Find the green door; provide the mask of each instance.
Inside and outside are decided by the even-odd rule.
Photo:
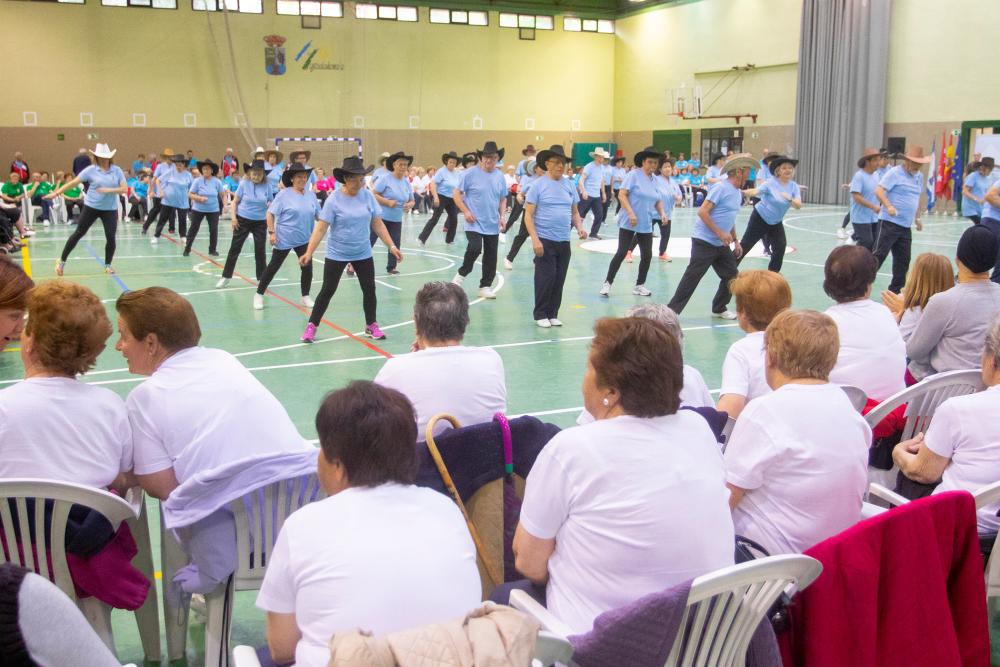
[[[598,147],[602,147],[614,156],[617,149],[617,144],[604,142],[600,143],[588,143],[578,142],[573,145],[572,154],[573,163],[574,167],[582,167],[593,160],[588,154],[594,151]]]
[[[668,149],[675,158],[678,154],[682,152],[686,155],[692,154],[692,134],[691,130],[665,130],[665,131],[653,131],[653,145],[655,149],[665,153]]]

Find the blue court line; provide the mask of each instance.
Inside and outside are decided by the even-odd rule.
[[[98,262],[101,267],[105,269],[105,264],[103,258],[98,254],[89,241],[85,241],[85,246],[94,259]],[[129,292],[130,290],[120,277],[119,277],[117,273],[109,275],[119,286],[123,293]]]

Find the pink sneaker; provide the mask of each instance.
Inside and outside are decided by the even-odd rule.
[[[301,338],[301,341],[305,343],[312,343],[315,341],[315,337],[317,329],[316,325],[310,322],[307,325]]]
[[[387,337],[382,331],[379,326],[377,322],[375,322],[365,328],[365,335],[374,339],[379,340],[383,340]]]

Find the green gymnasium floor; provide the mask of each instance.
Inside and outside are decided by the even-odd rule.
[[[385,356],[407,352],[413,339],[412,308],[414,294],[426,280],[451,280],[461,262],[465,244],[461,234],[453,246],[445,245],[440,225],[424,249],[415,239],[427,216],[418,216],[404,224],[402,274],[385,276],[383,246],[376,247],[379,320],[389,339],[375,342],[359,337],[363,327],[360,290],[355,279],[342,281],[313,346],[298,343],[308,315],[298,305],[298,267],[289,259],[272,285],[263,311],[252,310],[253,281],[236,276],[225,290],[213,290],[230,240],[228,221],[221,222],[220,258],[207,257],[207,229],[203,226],[191,257],[182,257],[181,247],[165,239],[154,247],[133,223],[120,226],[114,277],[103,273],[103,232],[97,224],[79,245],[67,264],[65,278],[89,286],[104,300],[114,323],[114,300],[124,290],[162,284],[183,294],[194,304],[203,332],[202,345],[230,350],[281,400],[304,437],[316,438],[313,417],[323,395],[353,379],[373,379]],[[611,255],[574,247],[561,313],[563,328],[539,329],[532,320],[533,280],[530,242],[516,259],[514,271],[500,270],[498,298],[491,302],[475,298],[478,272],[465,281],[472,305],[465,344],[495,347],[505,361],[510,414],[533,414],[564,427],[572,425],[582,405],[580,390],[592,324],[598,317],[622,315],[627,307],[649,300],[631,295],[638,264],[623,264],[609,300],[598,295]],[[793,287],[794,307],[824,309],[831,303],[822,290],[822,266],[828,253],[838,242],[835,231],[844,214],[844,207],[808,206],[786,218],[788,242],[796,250],[786,255],[783,272]],[[685,361],[700,369],[711,390],[718,388],[725,351],[742,333],[734,323],[711,318],[709,305],[717,283],[709,272],[683,314]],[[958,237],[969,223],[963,218],[928,216],[924,232],[914,234],[914,253],[937,252],[952,258]],[[54,279],[53,268],[69,231],[66,226],[38,227],[30,246],[31,268],[36,281]],[[124,396],[144,378],[130,375],[120,354],[114,350],[116,334],[85,381],[106,386]],[[254,593],[242,593],[237,598],[233,636],[236,643],[264,643],[263,614],[253,607]],[[657,302],[668,302],[687,262],[679,257],[669,264],[654,258],[647,284]],[[143,656],[130,615],[115,613],[116,638],[122,662],[140,661]],[[687,243],[695,210],[679,208],[674,215],[671,252],[678,255]],[[0,354],[0,388],[22,377],[22,366],[15,348]],[[188,649],[190,664],[200,664],[200,628],[194,627]],[[253,277],[252,247],[247,242],[236,273]],[[318,293],[322,270],[321,252],[317,252],[313,294]],[[766,259],[749,257],[742,268],[766,268]],[[876,294],[888,284],[887,264],[876,283]],[[743,230],[749,210],[745,210],[737,226]],[[150,503],[152,525],[156,525],[155,503]],[[154,532],[154,554],[158,563],[158,541]],[[615,234],[609,222],[604,225],[608,237]]]

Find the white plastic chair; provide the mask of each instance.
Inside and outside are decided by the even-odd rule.
[[[854,408],[860,413],[861,413],[867,404],[868,400],[867,394],[861,389],[857,387],[849,385],[841,385],[841,389],[845,392]]]
[[[50,580],[75,602],[103,642],[114,652],[114,642],[111,623],[111,608],[95,598],[77,598],[66,558],[65,537],[68,518],[72,505],[81,505],[98,512],[108,520],[115,531],[124,520],[128,523],[138,548],[135,565],[153,582],[153,566],[142,491],[137,489],[130,492],[128,500],[105,491],[82,485],[38,479],[21,478],[0,480],[0,532],[6,545],[6,552],[0,547],[0,562],[12,562]],[[145,603],[135,614],[146,658],[155,661],[160,659],[160,641],[156,585],[150,587]],[[46,505],[51,505],[49,528],[45,526]],[[34,508],[29,512],[29,504],[33,501]]]
[[[910,386],[890,397],[871,410],[864,418],[872,429],[900,405],[906,405],[906,418],[901,439],[906,440],[912,438],[918,433],[926,431],[938,406],[949,398],[975,393],[985,388],[980,369],[971,369],[940,373],[929,377],[914,385]],[[893,485],[898,469],[894,466],[888,471],[869,469],[869,481],[888,486]]]
[[[210,667],[232,664],[229,648],[232,610],[235,593],[239,591],[258,590],[263,580],[272,548],[283,524],[290,514],[304,505],[326,497],[316,475],[312,474],[274,483],[251,492],[230,504],[236,528],[237,569],[228,581],[206,595],[205,665]],[[188,608],[174,609],[164,603],[167,629],[168,661],[183,658],[185,654]],[[162,534],[164,582],[171,581],[176,571],[187,563],[187,557],[171,533],[164,530]]]
[[[706,666],[719,667],[743,667],[750,641],[758,625],[782,591],[791,595],[811,584],[822,572],[822,565],[816,559],[801,555],[780,555],[760,559],[722,569],[695,579],[690,589],[686,609],[680,623],[680,630],[667,659],[666,667]],[[510,605],[535,617],[546,631],[564,639],[573,632],[544,607],[522,591],[513,591]]]

